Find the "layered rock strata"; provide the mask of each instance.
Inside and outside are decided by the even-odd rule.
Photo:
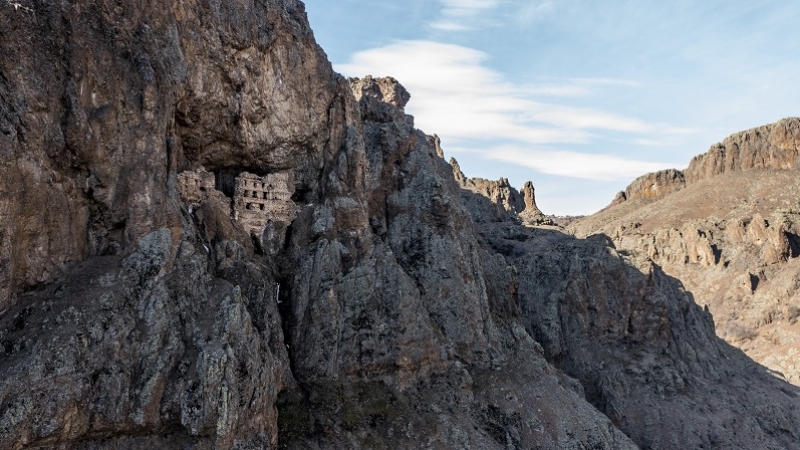
[[[685,172],[687,183],[693,183],[725,173],[739,172],[762,169],[783,170],[796,169],[800,168],[800,118],[787,118],[775,123],[755,128],[731,135],[722,142],[715,145],[706,153],[693,158]]]
[[[647,174],[640,177],[633,181],[625,190],[618,193],[612,204],[613,205],[629,200],[635,199],[656,200],[672,192],[682,189],[686,184],[683,172],[675,169],[666,170]]]

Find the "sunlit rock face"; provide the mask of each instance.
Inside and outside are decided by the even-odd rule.
[[[0,448],[130,449],[153,448],[233,449],[448,448],[798,448],[797,389],[776,379],[715,337],[711,317],[676,280],[650,261],[623,256],[603,235],[584,240],[526,221],[525,212],[538,217],[532,184],[519,193],[502,181],[476,197],[444,159],[440,141],[417,130],[404,109],[410,95],[394,78],[345,79],[335,73],[313,38],[301,1],[215,2],[180,0],[162,5],[98,0],[79,3],[28,2],[30,10],[2,6],[0,21],[0,315]]]
[[[800,168],[800,118],[787,118],[775,123],[755,128],[734,134],[714,146],[706,153],[693,158],[688,168],[685,172],[687,183],[693,183],[725,173],[746,171],[760,169],[787,170],[795,170]]]
[[[800,252],[800,224],[798,220],[800,185],[796,163],[800,119],[788,118],[776,123],[733,134],[702,155],[695,157],[684,172],[670,171],[646,175],[634,181],[626,191],[628,199],[573,224],[570,228],[578,237],[600,232],[612,237],[619,251],[646,257],[683,282],[699,304],[707,305],[714,316],[718,335],[770,369],[774,375],[800,385],[800,356],[796,349],[800,336],[800,305],[797,293],[797,271]],[[662,187],[663,194],[656,196],[640,195],[650,185]]]

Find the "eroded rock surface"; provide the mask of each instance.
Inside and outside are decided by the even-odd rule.
[[[471,198],[444,158],[439,139],[416,130],[404,108],[410,94],[393,78],[346,79],[334,73],[308,27],[302,3],[291,0],[227,3],[181,0],[157,7],[137,1],[120,4],[99,0],[86,3],[29,2],[32,12],[4,7],[0,20],[0,225],[0,448],[128,449],[155,448],[232,449],[507,448],[602,449],[732,447],[798,449],[797,389],[776,379],[714,337],[709,314],[654,264],[620,257],[606,239],[579,240],[559,232],[517,225],[516,214],[537,213],[531,184],[519,194],[506,183],[488,184]],[[274,222],[263,225],[237,215],[237,208]]]
[[[508,179],[502,178],[496,181],[479,178],[469,178],[464,174],[455,158],[450,158],[450,164],[455,178],[462,190],[461,195],[463,201],[468,207],[471,212],[472,220],[478,223],[490,222],[521,221],[528,225],[554,225],[552,219],[544,215],[536,205],[534,185],[529,181],[524,185],[522,193],[509,184]]]
[[[686,187],[655,200],[640,198],[617,204],[575,223],[571,228],[579,237],[600,232],[612,237],[618,250],[648,258],[682,281],[700,304],[708,305],[715,318],[719,335],[774,371],[775,375],[800,384],[800,356],[796,350],[800,337],[800,304],[796,295],[797,259],[800,254],[798,211],[799,179],[794,163],[796,151],[795,140],[798,119],[786,119],[777,123],[734,134],[705,154],[694,158],[686,174]]]
[[[618,193],[612,204],[613,205],[629,200],[642,199],[653,201],[685,187],[685,181],[683,172],[675,169],[666,170],[647,174],[640,177],[633,181],[625,190]]]
[[[685,172],[687,183],[693,183],[725,173],[762,169],[785,170],[800,168],[800,118],[787,118],[775,123],[755,128],[731,135],[722,142],[715,145],[706,153],[693,158]]]

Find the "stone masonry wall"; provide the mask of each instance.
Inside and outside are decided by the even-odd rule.
[[[279,222],[287,224],[293,220],[296,214],[296,208],[291,199],[290,178],[289,173],[274,173],[261,177],[244,171],[236,180],[236,186],[234,196],[234,217],[250,232],[260,233],[269,222]]]

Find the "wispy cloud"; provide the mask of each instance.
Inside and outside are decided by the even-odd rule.
[[[470,27],[460,23],[454,21],[444,20],[440,20],[435,22],[431,22],[429,25],[430,28],[441,31],[462,31],[469,30]]]
[[[665,165],[606,155],[595,155],[570,151],[520,150],[526,149],[591,143],[598,133],[611,132],[628,136],[629,141],[639,140],[656,146],[661,127],[618,114],[586,107],[575,107],[537,99],[537,93],[589,95],[598,86],[611,84],[635,89],[634,81],[606,79],[574,79],[555,86],[515,85],[496,72],[485,67],[487,55],[482,52],[462,46],[428,41],[399,41],[390,45],[355,53],[347,64],[336,65],[336,69],[349,76],[394,76],[409,89],[413,97],[408,109],[421,129],[439,134],[450,146],[476,146],[475,142],[486,143],[515,143],[509,147],[495,147],[486,157],[525,165],[545,173],[607,180],[629,178]]]
[[[499,146],[483,150],[483,155],[488,158],[525,166],[545,174],[602,181],[627,181],[646,173],[676,167],[675,164],[638,160],[611,155],[586,153],[545,148],[528,148],[516,146]],[[469,152],[468,148],[461,151]]]
[[[473,14],[476,12],[493,8],[499,5],[499,0],[439,0],[443,7],[442,13],[445,15],[454,16],[464,16]]]
[[[481,12],[495,8],[500,4],[499,0],[440,0],[442,8],[439,17],[434,21],[428,24],[430,28],[442,31],[463,31],[472,29]]]
[[[543,77],[534,83],[519,85],[516,88],[523,94],[527,94],[540,97],[585,97],[590,95],[599,87],[620,87],[639,88],[643,87],[642,83],[631,80],[622,79],[600,78],[563,78],[556,80],[549,77]]]

